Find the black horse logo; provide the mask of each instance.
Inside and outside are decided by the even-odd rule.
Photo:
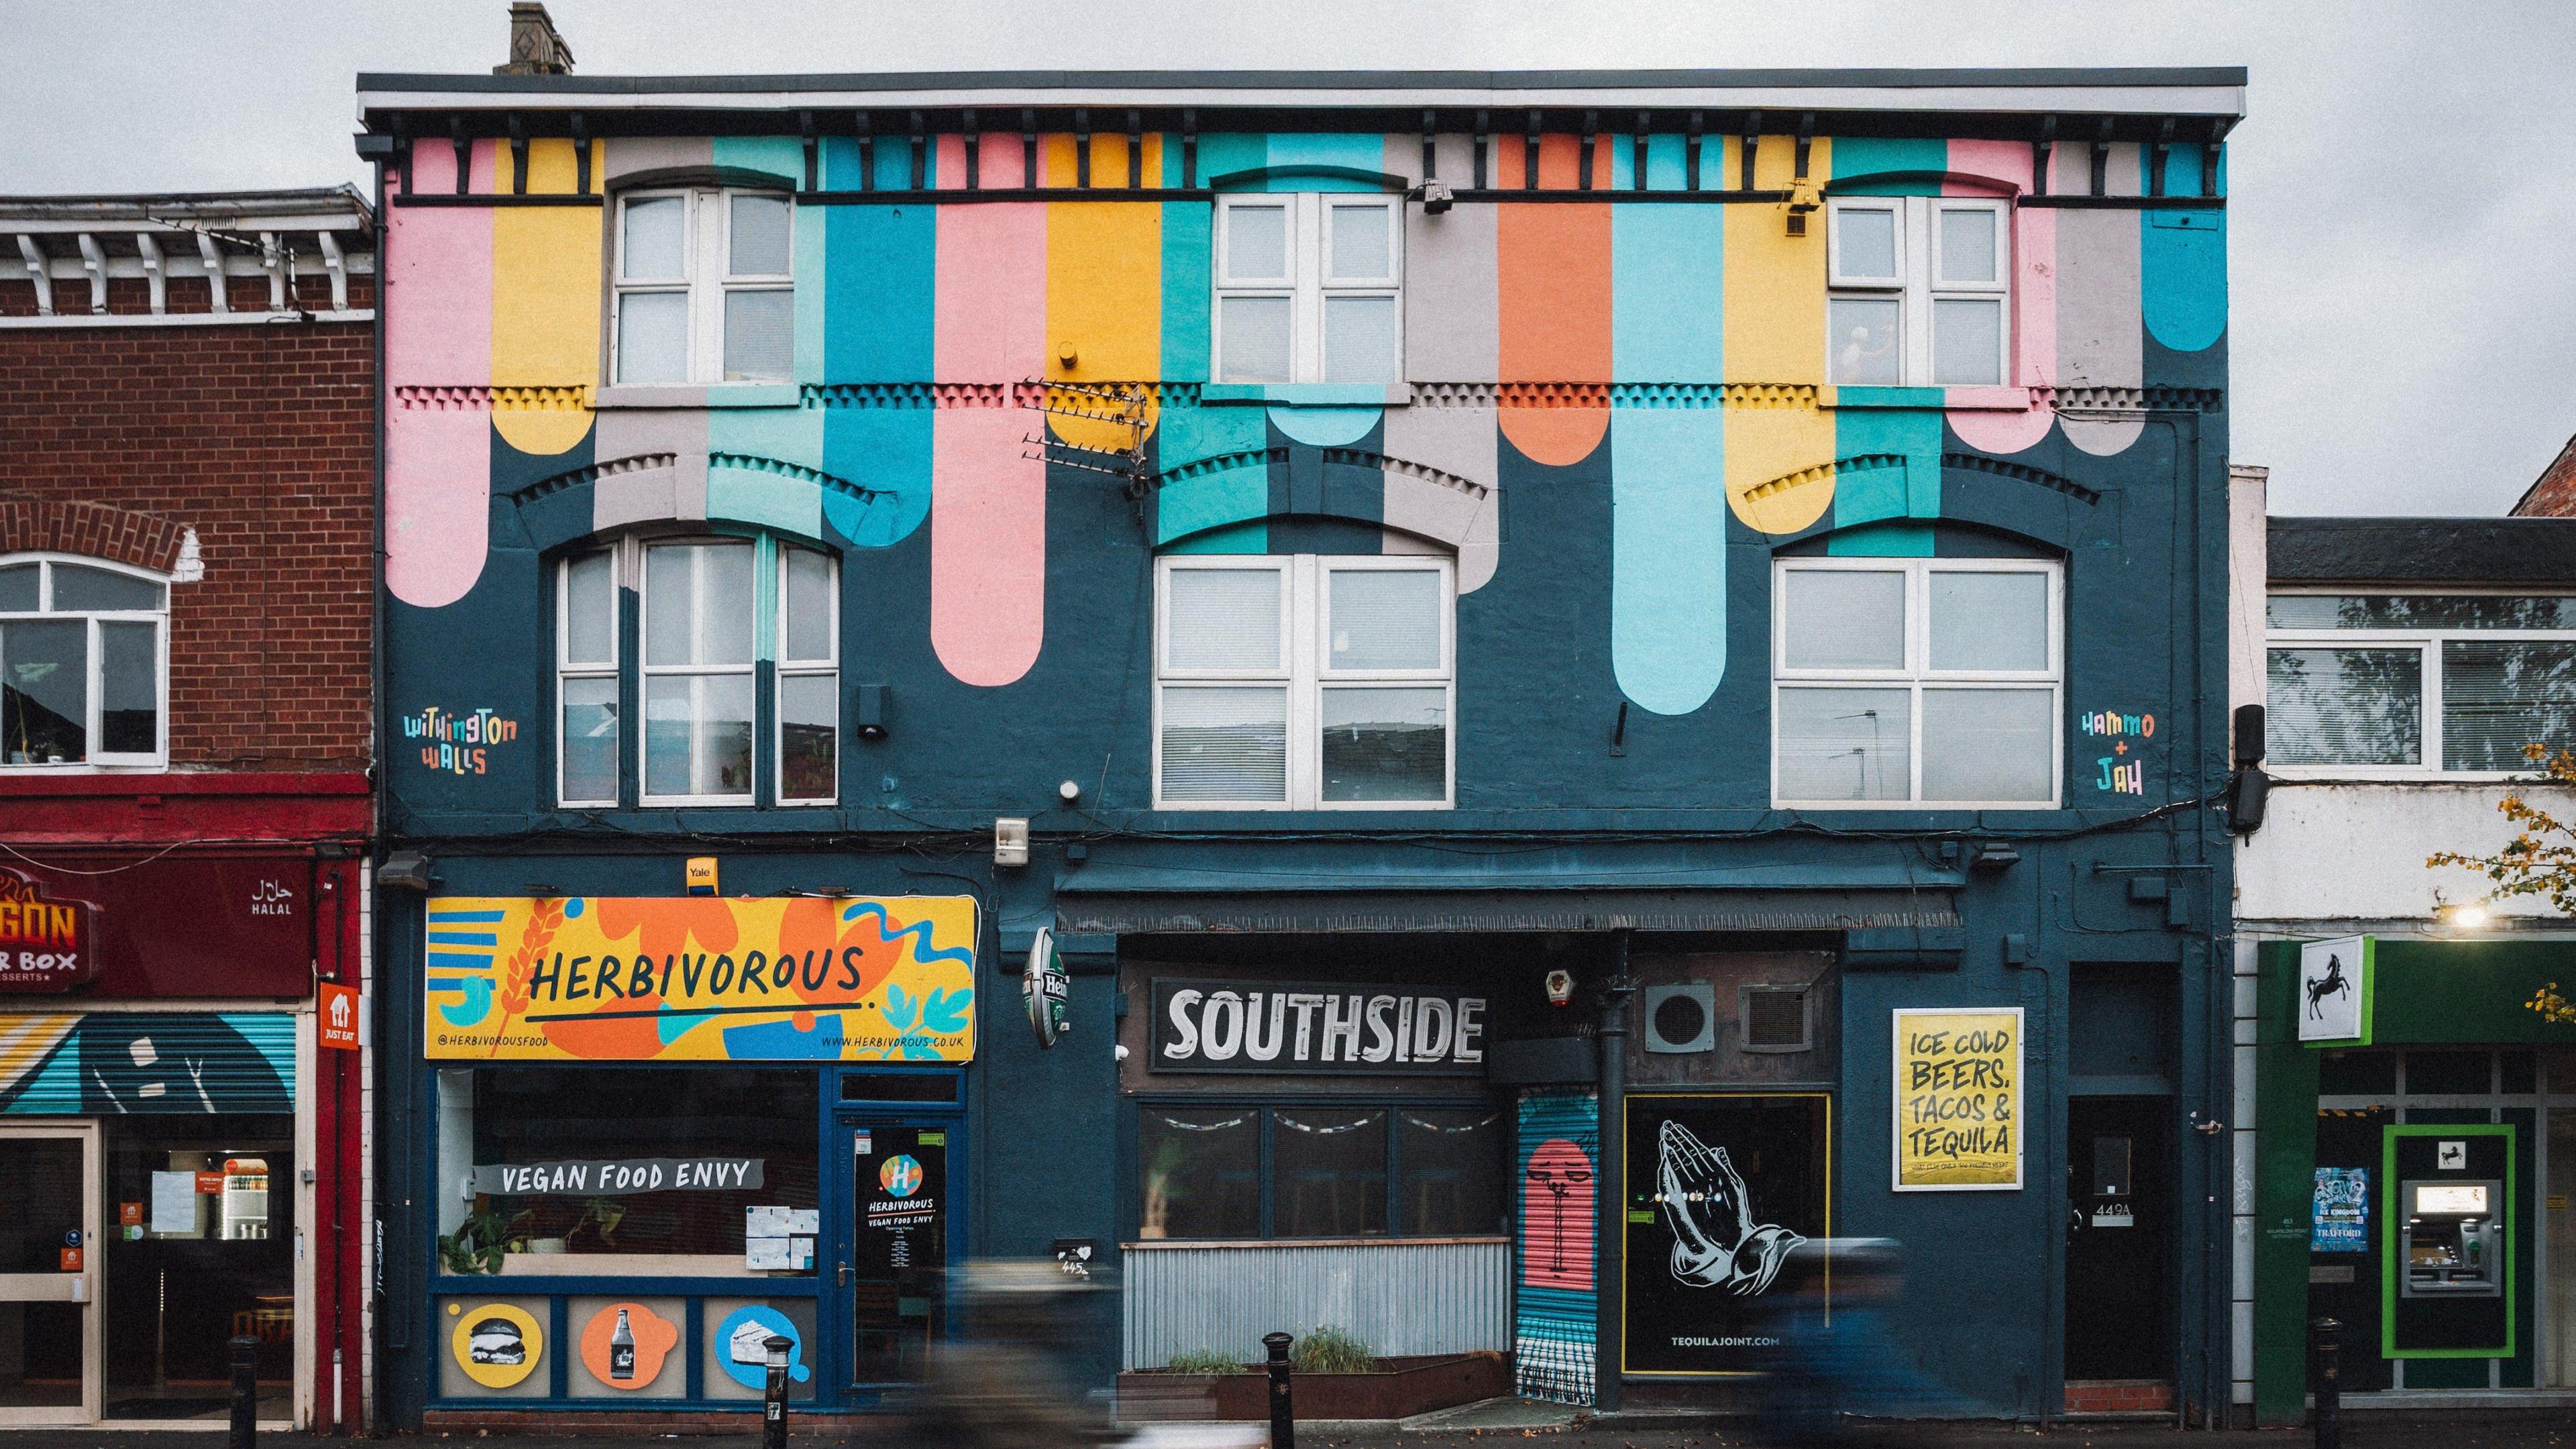
[[[2325,974],[2305,984],[2309,1017],[2323,1020],[2321,1004],[2324,999],[2331,996],[2348,996],[2353,988],[2345,974],[2339,954],[2330,953]]]

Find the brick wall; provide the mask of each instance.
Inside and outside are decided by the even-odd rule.
[[[2510,511],[2513,516],[2532,517],[2576,517],[2576,438],[2572,438]]]
[[[94,539],[107,556],[165,567],[182,529],[196,530],[205,577],[172,588],[170,762],[177,768],[287,769],[362,768],[368,760],[373,412],[372,324],[255,324],[0,329],[0,553]],[[235,304],[265,308],[266,287],[234,287]],[[353,279],[352,306],[370,306],[368,279]],[[19,302],[33,289],[23,283],[0,290]]]

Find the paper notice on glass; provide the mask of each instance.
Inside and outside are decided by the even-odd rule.
[[[790,1234],[810,1237],[819,1235],[819,1209],[796,1209],[790,1208],[787,1212],[785,1231]]]
[[[811,1237],[795,1237],[790,1240],[790,1266],[798,1272],[812,1269],[815,1256],[815,1239]]]
[[[746,1210],[746,1238],[786,1237],[789,1233],[789,1209],[783,1206],[747,1206]]]
[[[751,1271],[785,1271],[791,1268],[790,1239],[783,1237],[754,1237],[746,1239],[745,1268]]]
[[[196,1189],[196,1174],[191,1171],[165,1172],[152,1172],[151,1211],[151,1232],[170,1234],[194,1234],[199,1231],[198,1210],[199,1196]]]

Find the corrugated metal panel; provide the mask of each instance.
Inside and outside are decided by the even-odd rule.
[[[1176,1353],[1216,1348],[1251,1363],[1264,1357],[1260,1337],[1276,1329],[1298,1334],[1327,1323],[1348,1329],[1384,1358],[1510,1348],[1510,1245],[1504,1239],[1246,1244],[1130,1247],[1124,1257],[1124,1366],[1129,1369],[1161,1367]]]
[[[294,1108],[295,1017],[289,1012],[97,1012],[0,1015],[0,1114],[21,1115],[288,1113]]]
[[[1250,932],[1539,931],[1841,931],[1859,929],[1955,929],[1962,925],[1950,891],[1929,889],[1903,890],[1391,892],[1360,891],[1283,894],[1148,894],[1058,898],[1057,930],[1071,933]]]

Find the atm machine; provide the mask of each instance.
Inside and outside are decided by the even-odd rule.
[[[2399,1279],[2400,1293],[2405,1299],[2428,1298],[2499,1297],[2503,1292],[2503,1183],[2499,1180],[2412,1179],[2400,1182],[2405,1258]]]
[[[2393,1358],[2510,1358],[2516,1353],[2516,1253],[2518,1177],[2516,1129],[2512,1124],[2407,1124],[2386,1127],[2385,1162],[2390,1230],[2380,1235],[2386,1282],[2395,1290],[2381,1298],[2383,1355]]]

